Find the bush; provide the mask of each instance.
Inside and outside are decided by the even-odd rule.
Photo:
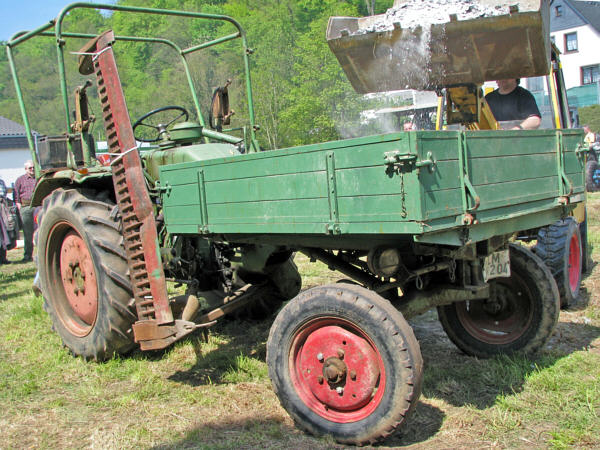
[[[589,125],[592,131],[596,133],[600,133],[600,105],[590,105],[592,106],[583,107],[579,108],[579,122],[581,126],[585,125]]]

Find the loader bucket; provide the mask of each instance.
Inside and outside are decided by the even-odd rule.
[[[381,23],[385,15],[358,18],[344,17],[331,17],[327,28],[327,41],[355,90],[360,93],[381,92],[406,89],[429,90],[453,85],[478,84],[493,80],[548,75],[550,67],[549,0],[534,0],[505,3],[500,3],[496,0],[479,0],[475,3],[484,3],[503,6],[497,8],[498,14],[474,19],[459,20],[456,15],[450,15],[447,22],[429,24],[425,18],[422,25],[402,28],[400,22],[391,25],[391,29],[384,31],[373,31],[376,24]],[[394,8],[402,4],[404,0],[395,0]]]

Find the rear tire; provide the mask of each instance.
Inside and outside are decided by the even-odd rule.
[[[36,235],[37,259],[42,294],[44,298],[44,307],[50,316],[55,330],[61,337],[65,346],[75,355],[100,361],[128,351],[134,346],[131,325],[137,320],[133,308],[133,299],[117,207],[104,201],[94,200],[93,193],[71,189],[56,189],[44,200],[39,229]]]
[[[466,354],[482,358],[488,358],[499,354],[534,353],[541,349],[552,334],[558,320],[560,308],[558,290],[551,274],[540,258],[527,249],[518,245],[510,244],[511,277],[505,278],[496,278],[489,282],[492,295],[486,300],[460,302],[438,307],[438,316],[443,327],[450,340]]]
[[[588,160],[586,164],[586,188],[588,192],[595,192],[600,190],[600,180],[594,178],[594,175],[598,168],[598,162],[594,160]]]
[[[582,254],[582,239],[578,225],[574,217],[567,217],[539,230],[537,244],[534,250],[550,270],[557,284],[561,301],[561,307],[565,308],[574,303],[578,298],[581,284],[583,255]]]
[[[388,302],[373,292],[359,286],[337,284],[318,287],[303,292],[292,300],[281,310],[271,328],[267,345],[267,360],[270,378],[281,403],[299,427],[315,435],[330,435],[340,443],[363,445],[387,437],[403,424],[417,402],[421,390],[423,365],[419,345],[411,328],[398,311]]]

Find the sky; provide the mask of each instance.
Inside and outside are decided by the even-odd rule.
[[[16,32],[32,30],[55,18],[64,6],[75,2],[78,0],[0,0],[0,41],[8,41]],[[84,0],[88,2],[108,4],[115,3],[115,0]]]

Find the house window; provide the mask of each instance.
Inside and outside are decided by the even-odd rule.
[[[591,84],[595,83],[600,81],[600,66],[596,65],[593,66],[581,67],[581,73],[582,85]]]
[[[562,5],[557,5],[555,8],[555,16],[557,17],[561,17],[563,13]]]
[[[573,33],[569,33],[565,34],[565,51],[566,53],[571,52],[577,52],[578,50],[577,33],[575,32]]]
[[[527,89],[533,92],[539,92],[544,91],[544,83],[545,77],[533,77],[527,79]]]

